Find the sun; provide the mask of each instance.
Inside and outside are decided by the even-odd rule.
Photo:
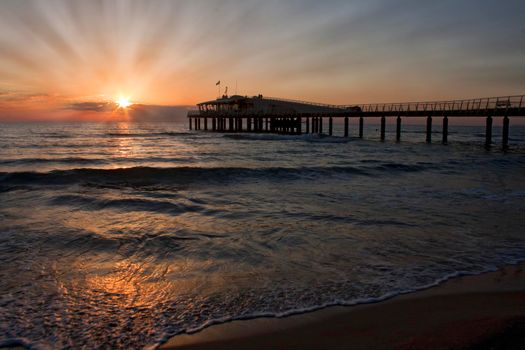
[[[125,108],[129,107],[132,103],[128,100],[130,99],[120,96],[116,102],[119,108]]]

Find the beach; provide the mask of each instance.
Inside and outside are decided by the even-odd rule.
[[[478,275],[453,278],[438,286],[425,290],[399,296],[382,302],[345,307],[331,307],[317,311],[283,318],[261,318],[231,322],[212,326],[196,333],[176,335],[158,349],[163,350],[250,349],[458,349],[522,349],[525,344],[525,263]],[[13,344],[13,347],[2,347],[1,350],[22,350],[26,348]]]
[[[160,347],[161,350],[248,349],[477,349],[522,349],[525,344],[525,264],[503,267],[497,271],[479,275],[454,278],[436,287],[421,291],[403,295],[382,302],[346,307],[331,307],[319,311],[282,318],[265,318],[238,321],[212,326],[197,333],[176,336]]]

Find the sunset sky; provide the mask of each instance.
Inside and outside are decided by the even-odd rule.
[[[183,106],[216,97],[218,79],[233,92],[251,95],[258,94],[338,104],[467,98],[521,94],[525,92],[525,0],[436,0],[334,0],[324,1],[302,0],[221,0],[119,1],[1,0],[0,5],[0,119],[9,120],[28,117],[48,118],[73,114],[88,119],[101,112],[109,112],[117,106],[106,103],[124,97],[143,105]]]

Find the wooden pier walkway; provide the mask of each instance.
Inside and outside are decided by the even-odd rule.
[[[402,119],[406,117],[426,117],[426,142],[432,142],[433,118],[438,117],[442,122],[442,143],[447,144],[449,131],[448,122],[451,117],[486,117],[485,146],[490,147],[493,143],[492,137],[493,119],[499,117],[503,118],[502,138],[501,143],[504,149],[508,148],[510,117],[525,117],[525,95],[445,101],[351,105],[332,105],[274,98],[266,98],[261,95],[253,97],[239,96],[224,96],[219,99],[198,104],[198,110],[188,111],[189,129],[222,132],[245,132],[286,134],[321,133],[333,135],[334,118],[344,119],[344,137],[350,137],[349,118],[358,118],[358,137],[364,138],[364,124],[366,118],[380,118],[380,139],[385,140],[386,119],[396,118],[396,141],[401,141]]]

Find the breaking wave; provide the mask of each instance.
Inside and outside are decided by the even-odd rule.
[[[242,181],[248,179],[270,179],[274,180],[311,179],[341,175],[377,176],[382,174],[419,172],[434,169],[440,169],[445,167],[431,164],[421,165],[416,164],[410,165],[398,163],[381,163],[372,165],[352,166],[304,167],[279,167],[257,168],[233,167],[215,167],[211,168],[197,167],[139,167],[108,169],[85,168],[69,170],[56,170],[48,172],[6,172],[0,173],[0,186],[15,185],[62,185],[82,183],[126,183],[138,185],[143,184],[167,183],[218,182],[227,182],[235,180]]]

